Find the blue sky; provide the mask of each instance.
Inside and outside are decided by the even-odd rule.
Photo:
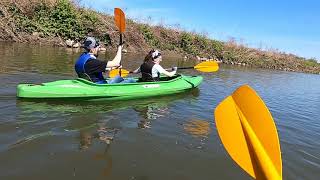
[[[232,37],[238,41],[251,47],[267,49],[278,49],[279,51],[296,54],[308,58],[315,57],[320,63],[320,1],[314,0],[295,1],[283,0],[270,0],[266,1],[256,0],[231,0],[227,1],[219,0],[199,0],[195,1],[169,0],[81,0],[81,3],[86,6],[104,12],[112,14],[114,7],[119,7],[123,9],[127,16],[140,21],[156,24],[161,23],[169,26],[180,27],[184,30],[207,34],[211,38],[226,41]]]

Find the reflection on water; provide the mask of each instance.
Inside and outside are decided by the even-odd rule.
[[[89,148],[90,145],[91,147],[93,136],[93,135],[87,132],[81,131],[80,132],[80,148],[81,150]]]
[[[0,163],[0,179],[67,179],[178,179],[246,179],[250,178],[230,159],[222,145],[214,127],[213,110],[222,99],[229,95],[240,85],[249,84],[259,93],[269,108],[275,120],[280,137],[283,162],[283,179],[319,179],[320,155],[320,135],[319,131],[320,125],[320,76],[307,74],[283,72],[222,65],[217,73],[203,73],[193,70],[178,70],[182,74],[203,76],[204,80],[199,89],[176,95],[131,101],[99,102],[55,100],[31,101],[16,99],[16,86],[20,83],[39,83],[63,79],[72,79],[76,77],[73,68],[75,60],[82,52],[62,48],[0,43],[0,148]],[[123,65],[126,69],[131,70],[139,66],[145,56],[128,54],[124,54]],[[174,57],[163,56],[163,67],[182,66],[193,66],[196,62],[180,60]],[[107,60],[114,56],[108,52],[98,57]]]
[[[92,146],[93,141],[96,139],[105,144],[105,149],[102,153],[98,153],[94,155],[93,159],[97,161],[103,161],[105,162],[103,167],[101,171],[102,176],[106,177],[110,175],[112,171],[112,157],[109,151],[110,147],[111,149],[111,144],[119,130],[120,129],[107,127],[106,123],[99,123],[98,128],[94,131],[96,132],[90,132],[87,130],[80,130],[80,150],[85,151],[83,150],[87,150],[90,146]]]
[[[151,103],[144,106],[136,106],[132,108],[139,114],[141,120],[138,123],[138,128],[142,129],[147,128],[151,128],[151,121],[164,116],[168,114],[169,113],[168,110],[167,103],[169,102],[160,102],[156,103]]]
[[[50,132],[46,132],[32,135],[29,136],[21,139],[16,142],[9,147],[11,148],[15,148],[22,144],[27,143],[31,141],[36,140],[38,138],[44,137],[47,136],[51,136],[53,135],[52,132],[48,131]]]
[[[132,109],[136,112],[140,120],[137,124],[138,128],[151,128],[151,121],[169,115],[168,106],[173,102],[187,98],[193,99],[199,96],[199,89],[194,89],[189,91],[171,96],[165,96],[140,100],[121,101],[103,102],[104,101],[96,102],[86,102],[81,100],[77,101],[51,100],[38,100],[18,99],[16,103],[17,107],[20,109],[21,113],[18,114],[17,119],[19,120],[19,124],[39,123],[37,119],[46,117],[46,121],[42,121],[41,123],[47,123],[53,120],[49,117],[54,117],[58,115],[67,119],[65,130],[70,131],[74,131],[91,128],[97,126],[99,117],[108,112]],[[112,118],[111,114],[108,118]],[[102,116],[101,119],[105,119]]]
[[[208,121],[193,119],[183,125],[185,131],[196,137],[205,138],[207,138],[210,133],[211,133],[212,129],[210,127],[210,123]]]
[[[106,123],[99,123],[98,127],[95,131],[97,132],[90,132],[87,130],[80,130],[80,150],[85,150],[89,148],[92,144],[93,139],[97,139],[104,143],[108,145],[110,145],[112,141],[113,141],[115,136],[120,129],[108,127],[107,128]],[[106,125],[101,125],[104,124]]]

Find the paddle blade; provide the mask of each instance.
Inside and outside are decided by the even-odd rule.
[[[219,66],[217,62],[215,61],[208,61],[200,63],[198,65],[194,66],[194,70],[195,69],[202,72],[214,72],[219,70]]]
[[[109,72],[109,77],[112,78],[120,74],[120,69],[114,69]],[[125,69],[121,69],[121,77],[126,77],[129,73],[130,72]]]
[[[280,146],[277,131],[272,117],[268,109],[262,100],[253,89],[246,85],[244,85],[237,89],[234,93],[219,104],[215,111],[215,118],[217,130],[221,140],[224,146],[234,161],[250,175],[255,178],[260,179],[268,178],[272,177],[278,179],[282,179],[282,163],[280,151]]]
[[[114,11],[114,19],[117,26],[120,32],[120,33],[124,33],[125,31],[126,26],[125,19],[125,15],[123,11],[119,8],[115,8]]]
[[[223,100],[215,110],[215,117],[216,127],[222,143],[229,154],[234,161],[243,169],[254,178],[257,177],[253,167],[254,161],[251,157],[252,152],[250,152],[249,145],[246,140],[242,127],[241,123],[239,119],[233,98],[230,96]]]

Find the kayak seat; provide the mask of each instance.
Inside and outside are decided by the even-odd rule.
[[[79,76],[77,77],[88,80],[89,81],[93,82],[89,75],[86,73],[82,73],[77,75]]]
[[[144,81],[141,76],[138,81],[141,82],[155,82],[156,81],[152,76],[150,73],[141,72],[142,76],[146,77],[145,78]]]
[[[107,81],[104,80],[100,81],[94,82],[87,73],[83,73],[79,75],[78,76],[78,77],[89,81],[92,82],[96,83],[97,84],[107,84]]]
[[[177,75],[170,77],[166,76],[162,76],[160,77],[160,81],[169,81],[176,78],[180,76],[181,75]]]
[[[178,77],[182,75],[177,74],[177,75],[171,77],[165,76],[161,76],[159,81],[169,81]],[[137,82],[146,82],[144,81],[143,81],[141,77],[139,78],[138,78]],[[155,81],[147,81],[150,82],[158,82],[154,80]]]

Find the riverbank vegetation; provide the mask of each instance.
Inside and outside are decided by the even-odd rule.
[[[88,35],[97,37],[106,47],[113,48],[118,44],[118,32],[113,20],[113,16],[94,11],[80,6],[75,2],[67,0],[11,0],[0,2],[0,24],[2,27],[0,30],[0,40],[5,41],[9,41],[31,43],[46,43],[63,46],[66,39],[70,39],[76,42],[80,42]],[[211,39],[204,35],[196,33],[184,31],[179,28],[168,28],[163,25],[151,25],[147,23],[140,23],[127,18],[127,28],[125,36],[128,52],[143,52],[147,51],[151,48],[157,48],[163,50],[170,51],[191,58],[198,56],[203,57],[210,57],[228,64],[291,71],[313,73],[320,74],[320,64],[314,59],[308,59],[275,50],[266,50],[250,48],[233,40],[226,42]]]

